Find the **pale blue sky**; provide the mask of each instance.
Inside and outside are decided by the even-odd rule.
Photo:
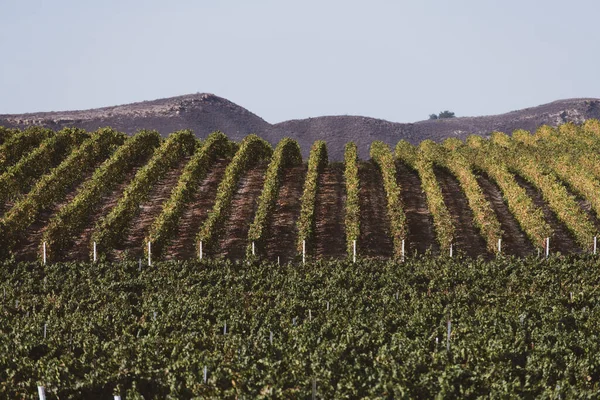
[[[450,109],[460,116],[495,114],[571,97],[600,97],[599,63],[600,59],[599,0],[547,1],[508,0],[334,1],[205,1],[201,0],[147,1],[107,0],[95,2],[58,0],[0,0],[0,114],[92,108],[199,92],[210,92],[235,102],[273,123],[283,120],[327,115],[362,115],[406,123],[426,119],[429,113]]]

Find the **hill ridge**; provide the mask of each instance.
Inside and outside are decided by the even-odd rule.
[[[222,97],[209,93],[194,93],[184,95],[84,110],[36,112],[20,114],[0,114],[0,125],[16,128],[38,125],[58,130],[67,127],[80,127],[87,130],[94,130],[107,125],[131,135],[141,129],[155,129],[164,136],[176,130],[190,129],[199,137],[205,137],[214,130],[221,130],[234,140],[240,140],[249,133],[257,133],[274,145],[285,135],[299,141],[305,158],[313,141],[320,139],[327,140],[331,160],[341,160],[343,156],[343,146],[349,141],[356,141],[361,158],[368,158],[368,149],[371,142],[377,139],[394,146],[401,138],[415,144],[427,139],[439,141],[449,137],[465,138],[470,134],[487,136],[495,130],[509,133],[518,128],[532,131],[544,124],[555,126],[567,122],[580,123],[590,118],[600,118],[600,98],[580,98],[562,99],[540,105],[493,115],[460,117],[438,120],[425,120],[408,123],[396,122],[360,115],[332,115],[289,120],[271,124],[245,108]]]

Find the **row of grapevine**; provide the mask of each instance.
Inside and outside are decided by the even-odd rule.
[[[428,207],[432,217],[437,239],[441,249],[448,249],[453,242],[455,237],[455,228],[452,221],[452,217],[444,201],[443,195],[433,169],[433,161],[426,156],[421,149],[416,148],[405,140],[401,140],[396,144],[395,154],[396,158],[417,172],[420,178],[422,189],[426,196]]]
[[[12,137],[20,132],[18,129],[12,129],[1,126],[0,127],[0,146],[1,146]]]
[[[160,143],[160,135],[154,131],[142,131],[128,139],[95,171],[90,180],[86,181],[73,200],[63,207],[50,221],[43,235],[43,239],[47,244],[47,256],[49,260],[57,259],[67,251],[81,233],[87,224],[93,209],[101,202],[103,196],[111,192],[125,177],[127,173],[137,165],[146,160]]]
[[[491,205],[482,190],[473,171],[471,161],[457,150],[463,146],[463,142],[454,138],[445,140],[443,146],[448,152],[440,151],[440,155],[437,159],[440,165],[448,169],[456,178],[467,199],[469,206],[473,213],[473,222],[486,242],[488,250],[493,253],[498,251],[497,241],[502,238],[503,232],[499,221]]]
[[[231,201],[236,191],[239,181],[243,175],[260,161],[267,160],[271,158],[273,150],[270,144],[257,136],[253,134],[244,138],[232,160],[226,169],[225,174],[217,190],[215,203],[206,220],[203,224],[197,236],[197,240],[203,243],[203,247],[209,252],[213,251],[220,234],[222,226],[229,214]]]
[[[10,136],[0,147],[0,173],[4,173],[11,165],[13,165],[25,155],[36,147],[45,139],[55,134],[55,132],[49,129],[38,127],[30,127],[23,131],[21,131]]]
[[[397,182],[396,175],[395,159],[388,145],[380,141],[375,141],[371,144],[370,151],[370,156],[378,166],[382,174],[384,187],[387,199],[387,211],[390,224],[390,229],[393,241],[394,249],[394,254],[397,258],[402,256],[402,242],[407,238],[407,228],[406,217],[403,208],[400,195],[401,187]]]
[[[186,206],[190,202],[200,183],[218,158],[230,158],[236,149],[235,145],[222,133],[218,131],[210,134],[197,150],[185,167],[176,186],[173,190],[169,199],[165,203],[159,216],[154,221],[145,240],[152,242],[152,252],[153,258],[160,258],[177,231],[177,228]]]
[[[0,262],[0,399],[37,399],[37,385],[45,387],[48,399],[151,399],[310,399],[312,394],[317,399],[519,399],[597,399],[600,388],[598,361],[600,346],[598,283],[600,279],[600,259],[586,255],[544,259],[533,257],[466,260],[462,258],[435,257],[408,259],[405,264],[376,260],[318,262],[305,265],[207,260],[200,262],[158,262],[139,271],[137,262],[52,264]]]
[[[599,159],[593,150],[593,143],[587,141],[583,143],[575,138],[583,138],[582,131],[572,124],[564,124],[558,129],[546,126],[539,128],[535,135],[531,135],[526,131],[520,130],[513,132],[513,140],[523,145],[520,151],[525,151],[539,163],[545,165],[574,191],[589,201],[596,214],[600,216],[600,199],[597,194],[600,193],[600,183],[593,173],[595,169],[600,169],[600,165],[596,165]],[[590,169],[578,162],[577,157],[583,158],[592,162],[597,168]],[[576,149],[575,153],[566,150],[564,149]],[[587,153],[589,149],[592,149],[592,153]]]
[[[98,254],[105,255],[115,248],[116,244],[123,239],[131,223],[139,213],[140,206],[147,198],[153,186],[185,157],[193,152],[197,143],[192,131],[184,130],[172,133],[155,152],[149,162],[141,169],[137,173],[125,190],[120,200],[110,213],[99,221],[92,236],[92,241],[97,243]]]
[[[254,220],[249,229],[248,236],[248,245],[246,253],[249,257],[252,253],[252,247],[251,243],[255,243],[255,252],[262,253],[264,249],[269,223],[268,219],[275,208],[283,174],[286,168],[303,164],[299,145],[296,141],[289,138],[285,138],[280,141],[275,149],[270,163],[266,172],[265,179],[262,191],[258,201],[258,205]]]
[[[319,140],[314,142],[311,148],[308,161],[308,168],[301,200],[301,207],[300,216],[297,223],[298,229],[297,249],[301,253],[305,243],[307,252],[312,248],[315,229],[315,213],[317,193],[317,188],[319,176],[327,166],[328,162],[328,156],[326,142]]]
[[[354,142],[350,142],[345,145],[344,160],[345,167],[344,172],[344,177],[346,188],[346,200],[345,205],[346,209],[345,216],[346,244],[348,257],[352,257],[354,250],[354,241],[357,241],[360,235],[360,212],[359,197],[360,185],[358,171],[358,156],[357,147]]]
[[[573,234],[578,244],[585,249],[589,249],[592,245],[594,236],[596,236],[595,229],[585,212],[580,208],[575,199],[566,189],[554,174],[538,162],[527,152],[520,149],[510,137],[505,134],[496,132],[491,137],[492,144],[498,148],[503,153],[504,159],[508,166],[540,190],[544,199],[556,215]]]
[[[588,175],[593,175],[596,179],[600,179],[600,157],[598,154],[600,151],[600,136],[593,133],[594,122],[591,120],[586,123],[589,130],[571,123],[563,124],[556,128],[545,125],[540,127],[536,131],[534,136],[523,130],[518,130],[513,133],[513,139],[520,143],[524,144],[532,151],[534,155],[541,155],[546,161],[553,161],[559,158],[564,162],[571,164],[581,170],[586,170]]]
[[[543,247],[545,238],[552,236],[552,230],[544,218],[543,211],[535,205],[524,188],[519,185],[503,160],[503,155],[499,153],[497,149],[481,137],[472,135],[467,138],[466,147],[462,147],[461,151],[469,158],[477,170],[484,172],[497,184],[510,211],[517,221],[524,232],[532,243],[539,248]]]
[[[81,144],[81,142],[90,136],[79,130],[63,130],[53,135],[49,136],[36,148],[24,156],[15,164],[9,167],[0,177],[0,187],[3,189],[0,192],[0,204],[12,199],[19,195],[27,192],[35,181],[41,176],[59,164],[73,149]]]
[[[51,206],[62,199],[66,194],[70,187],[82,181],[85,175],[89,171],[101,160],[109,156],[125,139],[125,135],[109,129],[100,129],[75,150],[57,167],[53,169],[50,173],[43,176],[29,193],[12,207],[0,222],[0,239],[3,252],[10,251],[16,243],[18,236],[24,232],[30,225],[34,223],[41,211]]]

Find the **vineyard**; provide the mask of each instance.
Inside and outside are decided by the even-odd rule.
[[[254,134],[236,144],[218,131],[199,141],[190,131],[178,131],[163,140],[156,131],[142,131],[131,137],[107,128],[90,133],[78,129],[50,130],[32,127],[23,131],[4,129],[0,130],[0,258],[18,261],[55,261],[131,260],[196,260],[200,258],[242,260],[249,257],[272,262],[373,258],[402,260],[419,254],[480,256],[489,259],[501,254],[520,256],[595,252],[600,223],[600,122],[591,119],[582,125],[542,126],[535,134],[516,130],[512,136],[494,132],[489,139],[471,135],[465,142],[450,138],[440,144],[426,140],[416,147],[401,139],[394,149],[381,142],[372,142],[369,160],[359,160],[355,143],[346,144],[344,162],[329,162],[327,144],[323,141],[314,142],[308,160],[303,161],[298,143],[286,137],[275,148]]]
[[[20,130],[0,128],[0,398],[34,398],[42,386],[48,399],[234,398],[594,398],[600,389],[600,259],[597,248],[600,225],[600,121],[589,120],[581,125],[543,126],[534,133],[519,131],[436,142],[426,140],[417,147],[401,139],[393,149],[383,142],[372,142],[368,160],[360,160],[356,143],[346,143],[342,162],[329,162],[327,142],[315,141],[306,160],[297,142],[285,137],[274,147],[255,134],[236,143],[218,131],[201,140],[185,129],[162,139],[158,132],[143,130],[130,137],[107,127],[93,132],[69,127],[58,132],[36,127]]]

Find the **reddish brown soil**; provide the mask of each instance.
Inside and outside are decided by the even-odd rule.
[[[581,252],[581,250],[577,244],[573,236],[563,223],[559,221],[554,213],[543,199],[541,192],[523,178],[515,174],[515,178],[518,184],[525,189],[527,193],[532,199],[535,205],[542,209],[546,221],[554,231],[554,233],[550,240],[550,251],[558,251],[564,254],[565,253]]]
[[[63,260],[72,261],[85,261],[89,260],[91,235],[93,234],[96,224],[114,208],[121,197],[125,189],[134,177],[141,166],[136,166],[127,173],[121,183],[110,193],[104,196],[100,203],[90,215],[88,222],[86,226],[71,248],[65,256]]]
[[[405,250],[407,255],[414,254],[424,254],[430,248],[434,254],[439,254],[439,245],[436,236],[432,217],[427,204],[426,196],[422,189],[421,182],[417,172],[411,169],[401,161],[396,164],[397,172],[397,181],[401,189],[401,197],[404,207],[408,228],[408,239],[405,245]]]
[[[360,234],[357,243],[357,252],[360,257],[372,257],[391,258],[393,255],[393,243],[390,231],[390,225],[387,210],[387,202],[381,173],[379,169],[373,161],[359,162],[359,182],[360,186],[359,195],[360,219]]]
[[[85,181],[92,177],[93,169],[85,174],[85,177],[70,188],[67,192],[62,201],[43,211],[39,214],[35,222],[27,228],[15,247],[15,259],[18,261],[33,261],[42,259],[42,240],[45,229],[49,221],[62,207],[70,202],[76,195]]]
[[[195,259],[197,256],[198,247],[197,249],[196,238],[201,226],[214,204],[218,186],[222,179],[229,161],[224,159],[218,159],[211,167],[208,173],[199,186],[191,201],[186,207],[180,220],[177,232],[165,252],[165,258],[172,260],[182,260]]]
[[[525,256],[533,253],[535,249],[533,245],[521,228],[518,222],[509,209],[503,198],[502,193],[498,186],[485,174],[481,174],[477,176],[478,182],[483,191],[486,198],[493,208],[503,230],[502,243],[502,253],[519,256]]]
[[[447,171],[440,168],[435,168],[435,174],[440,185],[446,206],[453,218],[456,239],[454,245],[454,250],[470,257],[489,256],[485,241],[480,234],[473,222],[474,217],[465,195],[462,191],[459,183],[456,178]]]
[[[190,158],[189,156],[183,158],[176,166],[170,169],[167,173],[152,189],[149,194],[148,200],[140,206],[140,212],[137,217],[132,223],[127,235],[121,246],[117,247],[114,252],[115,256],[119,259],[129,258],[130,259],[137,259],[143,257],[145,245],[145,238],[150,228],[152,223],[162,210],[163,203],[170,197],[172,189],[176,186],[182,171]]]
[[[239,260],[245,258],[248,232],[250,225],[253,221],[257,205],[257,201],[262,190],[267,166],[265,162],[251,169],[240,181],[237,191],[232,200],[229,217],[225,223],[218,243],[216,257],[222,257],[234,260]]]
[[[12,201],[8,201],[3,204],[0,204],[0,218],[4,217],[5,213],[9,211],[11,209],[15,202],[15,201],[10,200]]]
[[[301,199],[307,168],[305,164],[304,165],[287,169],[284,173],[277,201],[268,231],[265,249],[268,260],[275,261],[279,258],[281,263],[293,261],[298,255],[296,247],[296,243],[298,232],[296,223],[300,215]]]
[[[332,163],[319,175],[318,182],[315,216],[316,221],[315,238],[315,254],[318,259],[341,258],[346,258],[345,213],[345,183],[343,175],[344,167],[342,163]]]

